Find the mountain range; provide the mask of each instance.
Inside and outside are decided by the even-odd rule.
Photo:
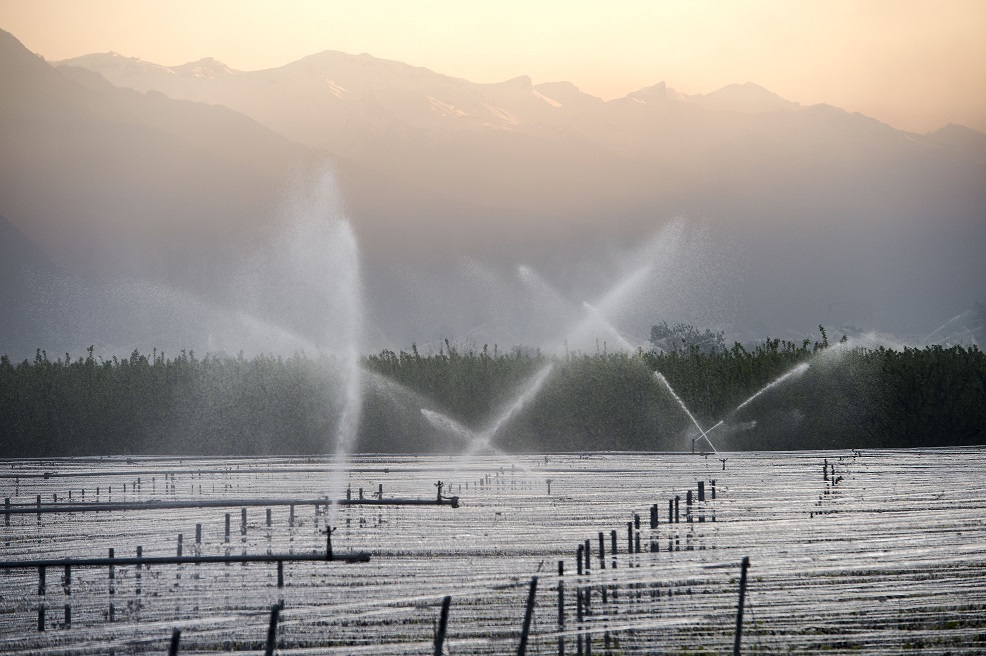
[[[825,105],[801,106],[752,83],[732,85],[706,95],[685,95],[661,83],[606,102],[566,82],[535,84],[525,76],[497,84],[478,84],[398,62],[328,51],[268,71],[236,71],[211,58],[170,68],[108,52],[48,64],[10,35],[0,32],[0,214],[50,261],[81,276],[131,276],[187,292],[206,303],[232,298],[236,268],[285,222],[285,201],[327,164],[338,184],[339,212],[350,217],[360,243],[373,345],[401,346],[446,337],[484,343],[539,344],[577,320],[585,301],[593,302],[647,261],[660,276],[609,318],[619,330],[644,342],[649,326],[662,320],[700,323],[736,334],[792,334],[826,323],[920,335],[981,299],[986,283],[986,135],[953,124],[928,134],[907,133],[865,116]],[[560,303],[551,315],[517,271],[534,272]],[[0,336],[9,344],[27,344],[33,336]]]

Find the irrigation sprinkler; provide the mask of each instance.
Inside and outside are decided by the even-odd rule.
[[[326,551],[325,558],[327,561],[331,561],[334,559],[333,554],[331,538],[332,534],[336,529],[331,527],[327,523],[325,532],[326,534]]]

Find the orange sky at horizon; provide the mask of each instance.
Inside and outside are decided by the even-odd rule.
[[[826,103],[868,115],[901,129],[927,133],[953,122],[986,131],[986,1],[954,0],[945,3],[922,0],[776,0],[661,2],[525,2],[506,0],[490,5],[432,0],[410,3],[393,0],[363,3],[298,0],[287,5],[259,0],[86,0],[0,0],[0,28],[10,32],[32,50],[52,61],[107,50],[165,65],[175,65],[210,56],[242,71],[276,67],[326,49],[397,60],[475,82],[495,82],[530,74],[535,83],[569,80],[590,94],[610,99],[662,81],[684,93],[707,93],[732,83],[753,82],[804,105]]]

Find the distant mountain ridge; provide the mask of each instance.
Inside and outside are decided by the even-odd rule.
[[[494,278],[514,285],[517,264],[525,264],[578,304],[604,292],[606,282],[626,274],[630,255],[675,217],[684,216],[704,235],[687,244],[691,254],[663,283],[661,295],[638,299],[632,331],[645,337],[651,321],[681,321],[761,335],[841,323],[921,334],[980,299],[986,278],[981,256],[986,244],[986,135],[955,125],[921,136],[827,105],[801,106],[749,82],[692,97],[659,83],[606,102],[565,81],[536,84],[527,76],[481,85],[402,63],[326,50],[275,69],[239,72],[210,57],[170,68],[110,53],[47,64],[6,33],[0,33],[0,213],[49,254],[64,252],[94,266],[117,260],[140,271],[161,269],[168,279],[202,288],[220,280],[210,269],[270,232],[282,216],[286,189],[328,160],[339,183],[342,210],[352,219],[360,243],[371,311],[396,345],[460,334],[502,345],[524,342],[525,312],[493,297],[505,293],[490,286]],[[498,273],[480,277],[478,266]]]

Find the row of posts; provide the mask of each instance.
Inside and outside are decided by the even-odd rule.
[[[47,590],[45,566],[38,566],[38,594],[41,598],[38,608],[38,631],[45,631],[46,606],[44,600]],[[66,596],[71,596],[72,573],[70,564],[65,564],[64,568],[63,591]],[[111,563],[108,567],[109,595],[115,595],[115,566]],[[202,539],[202,524],[198,522],[195,526],[195,551],[199,552]],[[225,513],[225,522],[224,541],[229,544],[231,531],[231,513]],[[277,588],[284,588],[283,561],[277,561]],[[71,604],[64,603],[64,628],[71,628]],[[244,506],[241,510],[241,535],[247,535],[247,510]],[[176,557],[183,557],[184,545],[183,534],[177,534]],[[141,594],[141,564],[136,564],[136,594]],[[115,606],[111,601],[108,611],[108,618],[111,623],[115,620]],[[266,527],[272,527],[272,512],[269,507],[266,511]],[[136,556],[139,559],[143,557],[143,546],[136,546]],[[290,506],[290,520],[292,527],[294,522],[294,505]],[[115,548],[109,548],[108,558],[112,560],[115,556]]]
[[[590,656],[592,652],[591,632],[584,631],[585,617],[591,615],[592,586],[577,586],[576,591],[576,618],[579,628],[576,639],[576,649],[579,656]],[[564,561],[558,561],[558,655],[563,656],[565,652],[564,632],[565,628],[565,609]],[[634,513],[632,521],[627,521],[627,554],[641,554],[640,514]],[[580,577],[591,572],[591,540],[586,540],[576,549],[576,571]],[[680,495],[669,501],[668,524],[680,524]],[[604,532],[598,532],[598,565],[600,570],[606,570],[606,537]],[[611,567],[615,569],[618,565],[618,532],[611,529],[609,536],[611,560]],[[602,604],[607,605],[611,596],[615,604],[618,599],[619,589],[603,585],[599,590]],[[607,630],[603,630],[603,647],[606,652],[619,648],[619,641]],[[686,494],[686,506],[685,517],[687,524],[695,521],[692,509],[694,499],[691,489]],[[653,533],[659,528],[659,515],[658,504],[650,506],[650,528]],[[704,503],[706,499],[705,481],[697,481],[697,500]],[[716,480],[709,480],[711,500],[716,498]],[[651,538],[650,552],[659,552],[658,542]],[[705,512],[698,514],[698,522],[705,522]],[[634,567],[633,561],[628,561],[628,567]],[[710,519],[715,522],[714,511]],[[673,545],[669,543],[669,551],[673,550]]]

